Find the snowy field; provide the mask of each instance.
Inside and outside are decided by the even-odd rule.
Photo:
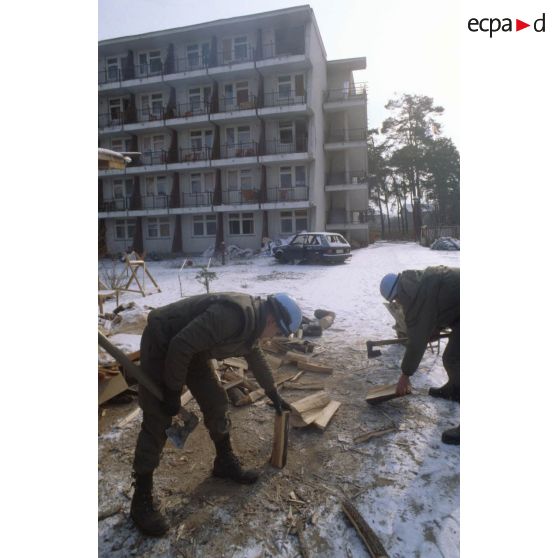
[[[459,423],[459,404],[427,396],[428,387],[442,385],[446,380],[441,353],[427,351],[418,372],[412,377],[413,395],[371,408],[363,398],[372,385],[396,382],[404,349],[399,346],[384,347],[381,358],[367,360],[365,340],[393,338],[392,320],[378,291],[383,274],[441,264],[459,268],[459,252],[432,251],[412,243],[378,243],[354,252],[351,260],[342,266],[280,265],[267,255],[211,266],[218,278],[211,282],[211,291],[238,291],[261,296],[284,290],[298,301],[309,318],[317,307],[332,310],[338,315],[332,327],[314,341],[324,348],[320,360],[333,364],[335,371],[325,384],[331,397],[343,403],[323,435],[296,430],[290,438],[289,463],[280,474],[265,474],[255,489],[242,487],[242,501],[238,504],[233,497],[212,508],[202,503],[180,493],[180,498],[167,486],[167,514],[174,518],[169,536],[161,540],[147,540],[136,532],[126,514],[129,504],[124,495],[139,420],[123,433],[107,432],[100,437],[100,509],[121,503],[123,512],[99,522],[99,556],[300,556],[298,537],[286,534],[285,524],[288,508],[264,515],[266,497],[288,485],[303,495],[319,520],[309,523],[305,535],[316,556],[368,557],[367,551],[340,510],[338,494],[348,495],[375,531],[391,557],[459,557],[459,447],[443,445],[440,440],[442,431]],[[133,301],[140,306],[157,307],[177,300],[183,295],[202,294],[206,289],[193,278],[200,269],[184,268],[178,278],[181,260],[147,263],[163,292],[144,297],[126,292],[119,302]],[[255,404],[245,411],[233,409],[232,422],[248,429],[253,422],[269,422],[269,409]],[[271,439],[264,435],[266,442],[246,443],[241,455],[253,466],[264,460]],[[172,486],[173,476],[182,474],[185,459],[171,456],[161,465],[163,481]],[[356,446],[351,439],[359,433],[394,426],[398,431]],[[198,483],[193,472],[188,491],[206,482],[211,460],[206,457]],[[208,520],[201,526],[192,526],[190,516],[199,512]],[[122,338],[129,349],[136,349],[139,337]],[[297,400],[302,394],[283,392],[285,399]],[[243,431],[234,431],[241,447]],[[114,302],[106,301],[105,312],[114,308]],[[242,536],[233,527],[242,523]],[[190,515],[186,519],[181,509],[188,508]]]

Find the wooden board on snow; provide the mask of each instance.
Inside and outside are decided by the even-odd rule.
[[[332,400],[325,391],[321,391],[301,399],[290,405],[293,410],[292,421],[292,425],[297,428],[307,426],[313,422],[320,414],[324,408]]]

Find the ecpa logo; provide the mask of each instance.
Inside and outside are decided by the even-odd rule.
[[[488,32],[491,39],[493,34],[500,31],[505,32],[512,32],[513,30],[512,18],[484,18],[480,19],[472,18],[468,22],[468,29],[472,32]],[[535,32],[545,32],[545,13],[543,13],[541,17],[535,20],[532,26]],[[520,31],[528,27],[532,25],[519,19],[515,19],[515,31]]]

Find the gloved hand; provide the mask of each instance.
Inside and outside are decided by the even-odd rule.
[[[171,390],[165,387],[163,389],[163,395],[164,399],[161,403],[161,409],[164,414],[168,416],[175,416],[179,412],[181,405],[181,390],[177,391]]]
[[[410,381],[409,376],[405,375],[406,374],[401,374],[397,384],[396,393],[399,396],[403,396],[411,392],[411,385]]]
[[[266,392],[266,394],[272,402],[277,414],[281,415],[283,410],[287,410],[292,411],[291,406],[287,402],[282,399],[277,390],[272,390],[274,391]]]

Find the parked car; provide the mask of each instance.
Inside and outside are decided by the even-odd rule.
[[[304,232],[296,235],[288,244],[277,246],[273,248],[273,255],[279,262],[284,263],[300,261],[304,261],[314,263],[342,263],[346,260],[351,257],[351,248],[349,244],[343,236],[337,233],[321,232]]]

